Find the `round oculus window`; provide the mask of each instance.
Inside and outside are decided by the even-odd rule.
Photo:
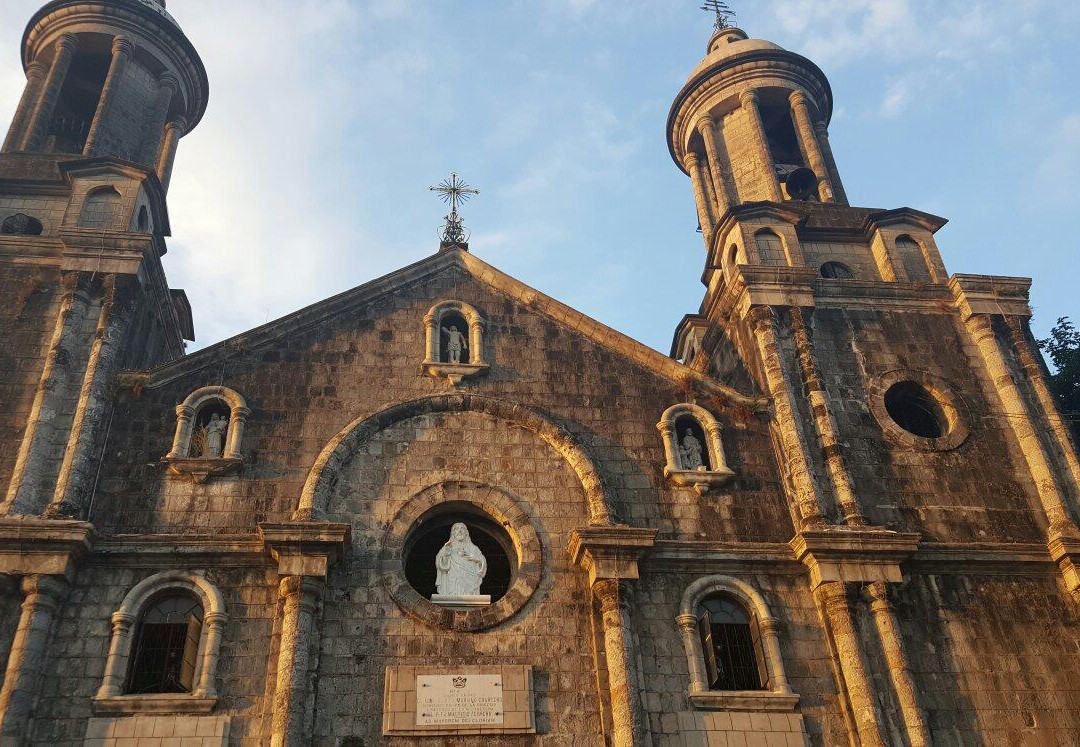
[[[915,381],[902,381],[891,386],[884,395],[885,408],[891,418],[902,428],[912,434],[923,438],[936,439],[945,435],[948,429],[948,420],[942,408],[933,395],[924,387]]]
[[[405,542],[403,562],[406,579],[416,592],[428,599],[450,596],[474,596],[488,597],[488,603],[495,603],[504,596],[513,584],[517,558],[513,542],[505,530],[490,518],[474,510],[446,508],[419,523]]]

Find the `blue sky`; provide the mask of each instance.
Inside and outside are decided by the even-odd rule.
[[[699,306],[703,255],[689,181],[669,160],[663,131],[669,105],[703,52],[711,24],[696,0],[429,0],[170,0],[169,8],[202,54],[211,80],[211,104],[202,125],[182,141],[170,197],[173,232],[165,262],[172,286],[186,288],[195,309],[196,349],[416,261],[434,251],[443,207],[427,188],[454,169],[484,192],[465,208],[475,254],[521,280],[666,353],[676,321]],[[759,0],[735,3],[741,28],[814,59],[831,79],[837,105],[829,135],[852,204],[885,208],[913,206],[951,219],[937,237],[950,272],[1032,276],[1037,333],[1045,333],[1058,315],[1080,316],[1075,288],[1080,207],[1080,3],[1022,0],[1007,5],[987,0]],[[23,83],[17,50],[22,25],[41,0],[3,0],[5,23],[0,28],[0,120],[7,124]]]

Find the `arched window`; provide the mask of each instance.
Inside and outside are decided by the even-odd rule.
[[[727,251],[726,261],[724,269],[726,277],[730,279],[734,273],[740,260],[739,249],[738,245],[732,244]]]
[[[702,407],[687,402],[667,408],[657,425],[663,439],[666,459],[664,475],[676,485],[694,488],[701,494],[729,480],[734,474],[727,464],[720,435],[720,425],[714,416]]]
[[[437,378],[447,377],[455,386],[466,377],[486,371],[490,366],[484,361],[483,338],[485,322],[477,310],[465,302],[446,300],[432,307],[424,318],[425,330],[425,358],[423,366],[426,373]]]
[[[242,396],[233,390],[219,386],[203,387],[191,393],[176,409],[177,421],[172,448],[165,459],[173,473],[191,475],[196,482],[203,482],[208,476],[223,474],[237,468],[242,461],[241,446],[246,419],[250,412]]]
[[[710,690],[733,691],[763,689],[763,683],[768,676],[759,669],[764,660],[760,653],[760,641],[751,615],[737,600],[726,594],[717,594],[705,598],[699,603],[696,611],[706,673],[706,680]]]
[[[17,213],[4,219],[0,227],[0,234],[11,235],[22,235],[37,236],[42,234],[43,230],[43,224],[37,219],[22,213]]]
[[[114,188],[110,186],[96,189],[90,193],[85,199],[79,221],[79,226],[84,228],[107,229],[116,229],[121,206],[121,194]]]
[[[771,614],[763,597],[745,582],[722,574],[698,579],[685,590],[676,620],[682,633],[690,677],[689,694],[696,707],[715,707],[715,701],[738,695],[753,696],[751,701],[763,710],[794,710],[798,700],[787,681],[779,646],[779,623]]]
[[[786,266],[788,263],[782,240],[775,232],[765,229],[755,234],[755,243],[757,247],[761,263],[768,266]]]
[[[150,228],[149,212],[146,206],[142,205],[139,209],[137,217],[136,229],[141,232],[148,232]]]
[[[189,693],[193,690],[195,670],[198,664],[197,656],[203,622],[203,610],[200,602],[189,593],[170,591],[155,601],[143,612],[136,628],[134,647],[125,692],[129,694],[170,693]]]
[[[221,593],[200,573],[166,571],[148,577],[131,589],[118,610],[112,616],[112,637],[102,684],[94,698],[99,709],[111,712],[143,712],[146,708],[146,699],[158,700],[171,695],[167,705],[170,712],[210,712],[217,697],[215,678],[223,629],[227,618]]]
[[[823,264],[820,269],[821,277],[829,279],[852,279],[855,275],[848,266],[840,262],[834,261],[828,261]]]
[[[904,235],[897,238],[896,247],[899,257],[910,281],[916,283],[928,283],[932,280],[921,245],[910,236]]]

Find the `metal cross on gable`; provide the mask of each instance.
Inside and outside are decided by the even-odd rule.
[[[451,211],[445,218],[445,222],[440,234],[441,240],[447,244],[463,244],[468,242],[468,233],[458,212],[458,207],[468,201],[472,196],[479,195],[480,191],[470,186],[453,171],[449,178],[444,180],[437,185],[428,189],[439,194],[442,200],[451,205]]]

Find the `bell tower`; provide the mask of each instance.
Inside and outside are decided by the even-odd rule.
[[[170,231],[166,195],[180,138],[198,124],[208,104],[208,81],[200,57],[161,0],[51,0],[32,16],[23,35],[22,56],[27,82],[0,151],[0,288],[6,300],[0,312],[0,495],[0,513],[75,518],[85,515],[95,483],[94,463],[109,422],[118,372],[127,369],[146,369],[184,355],[184,339],[194,339],[190,308],[183,290],[169,289],[161,261]]]

